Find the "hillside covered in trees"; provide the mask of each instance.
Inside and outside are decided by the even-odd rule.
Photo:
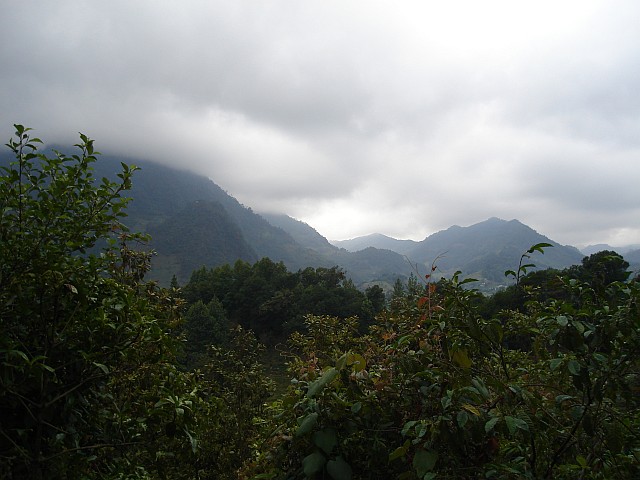
[[[152,163],[113,157],[100,157],[93,167],[96,178],[115,178],[121,161],[135,164],[141,167],[128,194],[131,198],[124,223],[134,231],[142,231],[151,235],[149,245],[155,252],[148,277],[167,287],[173,275],[182,284],[188,281],[192,271],[201,267],[212,268],[241,260],[252,263],[266,257],[276,262],[282,262],[290,270],[339,267],[361,290],[375,283],[390,293],[396,278],[406,282],[412,273],[421,276],[428,272],[435,261],[438,268],[434,275],[449,277],[459,269],[463,275],[479,279],[477,287],[485,293],[491,293],[509,284],[503,275],[504,270],[513,267],[513,260],[530,245],[545,242],[555,247],[539,260],[539,268],[563,268],[580,263],[583,255],[574,248],[561,245],[516,220],[507,221],[494,218],[466,227],[454,226],[429,236],[421,241],[401,241],[378,235],[332,244],[309,225],[282,214],[258,213],[243,205],[208,178]],[[0,156],[0,164],[7,164],[11,159],[7,154]]]
[[[524,478],[575,479],[638,478],[640,468],[640,283],[623,257],[612,251],[597,252],[571,267],[533,271],[533,265],[555,248],[544,241],[527,247],[513,258],[512,286],[488,298],[473,290],[474,281],[457,272],[437,280],[432,272],[395,282],[388,297],[378,285],[360,291],[338,266],[311,266],[290,269],[282,260],[251,258],[252,243],[229,245],[248,257],[225,265],[195,268],[185,283],[175,278],[167,289],[147,279],[152,257],[144,246],[148,238],[127,229],[128,204],[127,195],[136,181],[137,168],[123,163],[115,181],[97,174],[94,141],[82,135],[75,154],[44,155],[30,130],[18,125],[8,145],[15,159],[0,172],[0,477],[9,479],[88,478],[111,479],[353,479]],[[212,228],[229,228],[232,235],[238,234],[218,206],[205,206]],[[264,360],[278,357],[286,383],[276,384]],[[179,239],[168,216],[167,245]]]

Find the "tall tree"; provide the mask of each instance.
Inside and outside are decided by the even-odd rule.
[[[609,251],[605,250],[593,254],[583,259],[578,276],[582,280],[600,286],[606,286],[616,281],[625,281],[629,277],[630,273],[627,269],[629,268],[629,263],[625,261],[623,257],[614,251]]]

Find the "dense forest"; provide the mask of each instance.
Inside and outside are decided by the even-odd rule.
[[[188,282],[164,288],[144,279],[152,262],[145,235],[128,231],[123,223],[136,167],[123,164],[116,181],[94,177],[94,142],[82,134],[76,155],[40,153],[30,130],[19,125],[8,145],[16,160],[0,171],[0,477],[9,479],[82,478],[121,479],[375,479],[532,478],[580,479],[637,478],[640,473],[640,278],[631,276],[625,259],[613,251],[594,253],[572,268],[535,270],[534,262],[552,246],[540,242],[522,253],[507,274],[514,284],[488,298],[473,288],[474,280],[457,274],[435,280],[428,274],[397,282],[388,296],[377,284],[360,291],[339,267],[308,267],[294,271],[268,258],[194,270]]]

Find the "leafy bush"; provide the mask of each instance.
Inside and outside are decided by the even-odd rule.
[[[418,302],[397,302],[391,312],[380,316],[368,335],[358,337],[356,321],[327,317],[307,317],[308,334],[295,333],[290,343],[292,385],[279,404],[268,446],[249,471],[264,478],[407,478],[632,478],[640,474],[640,424],[638,386],[640,339],[639,284],[611,282],[605,292],[575,280],[565,283],[571,299],[541,302],[530,296],[525,312],[503,311],[499,318],[484,319],[477,310],[476,293],[455,275],[452,280],[426,285]],[[528,337],[527,347],[511,346],[510,338]]]
[[[30,138],[30,130],[17,124],[15,138],[7,143],[17,160],[0,170],[0,336],[0,472],[2,478],[59,478],[145,476],[172,471],[166,459],[192,455],[191,431],[197,421],[188,408],[195,378],[176,369],[174,357],[178,344],[171,331],[177,327],[179,303],[170,293],[142,281],[149,264],[149,254],[131,246],[145,237],[128,233],[120,222],[128,200],[121,195],[131,187],[131,177],[136,168],[123,165],[118,182],[93,178],[91,166],[97,159],[92,140],[81,134],[78,155],[67,156],[55,151],[52,159],[37,151],[38,138]]]

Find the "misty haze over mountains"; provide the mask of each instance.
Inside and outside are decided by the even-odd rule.
[[[292,271],[309,267],[323,267],[340,266],[357,285],[377,283],[390,287],[397,278],[404,280],[412,274],[424,275],[435,261],[437,276],[450,276],[459,269],[464,275],[478,278],[487,291],[506,283],[503,271],[515,268],[521,256],[531,245],[544,242],[554,245],[542,255],[536,254],[532,260],[539,268],[563,268],[580,263],[585,254],[570,246],[563,246],[516,220],[509,221],[492,218],[468,227],[453,226],[429,236],[422,241],[398,240],[378,233],[345,241],[330,242],[311,226],[283,214],[257,213],[249,206],[244,206],[212,181],[204,177],[154,164],[143,164],[142,170],[134,178],[133,199],[129,212],[131,225],[152,234],[152,246],[158,253],[154,260],[152,274],[164,284],[175,274],[181,283],[186,282],[194,269],[204,266],[208,268],[238,260],[253,262],[263,257],[282,262]]]
[[[95,164],[95,177],[114,177],[122,161],[143,167],[134,176],[130,204],[125,222],[132,230],[149,233],[152,238],[150,245],[156,252],[149,277],[167,285],[174,274],[181,285],[187,282],[193,270],[203,267],[209,268],[241,260],[251,263],[265,257],[277,262],[283,262],[292,272],[309,267],[325,267],[340,266],[356,285],[363,287],[376,282],[389,290],[397,278],[405,280],[412,274],[422,276],[436,266],[435,277],[452,275],[460,269],[463,277],[478,278],[480,289],[489,292],[507,283],[504,272],[517,266],[520,256],[532,245],[543,242],[553,244],[543,255],[536,254],[530,259],[539,269],[552,268],[562,269],[581,262],[584,256],[610,247],[604,245],[591,247],[582,252],[574,247],[561,245],[518,221],[492,218],[467,227],[455,226],[433,234],[421,241],[399,240],[377,233],[348,240],[330,242],[311,226],[283,214],[255,213],[251,207],[243,205],[208,178],[152,163],[104,157]],[[640,250],[630,247],[618,250],[633,266],[640,263]]]

